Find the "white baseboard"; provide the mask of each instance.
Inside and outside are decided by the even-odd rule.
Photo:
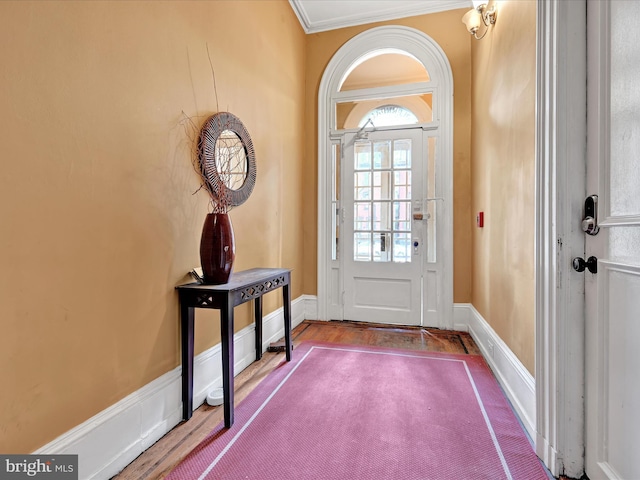
[[[303,295],[301,298],[305,300],[304,320],[318,320],[318,303],[317,296],[313,295]]]
[[[114,476],[179,423],[182,417],[181,384],[181,365],[155,380],[34,452],[34,454],[79,454],[79,476],[81,480],[89,479],[104,480]],[[210,389],[222,386],[221,344],[217,344],[194,358],[194,409],[203,404]],[[234,334],[234,366],[236,375],[255,360],[255,328],[253,324]],[[263,351],[272,342],[284,337],[283,309],[281,308],[263,317]],[[317,311],[317,301],[314,296],[303,295],[293,301],[291,306],[292,326],[297,326],[306,318],[306,314]]]
[[[458,331],[469,332],[469,320],[471,316],[471,312],[470,307],[473,308],[471,304],[467,304],[455,303],[453,309],[453,330]]]
[[[480,350],[506,394],[531,439],[536,439],[536,405],[535,382],[534,378],[515,355],[474,307],[470,304],[454,304],[454,329],[462,331],[468,331]]]
[[[536,440],[536,453],[548,469],[553,475],[558,476],[564,467],[564,463],[558,452],[548,441],[542,434],[538,434]],[[582,476],[582,473],[574,475],[578,479],[578,475]],[[616,478],[614,475],[610,478]],[[564,475],[568,475],[565,471]],[[574,478],[573,474],[570,478]]]

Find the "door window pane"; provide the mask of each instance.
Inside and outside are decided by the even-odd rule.
[[[609,257],[614,261],[640,266],[640,229],[636,226],[629,226],[627,227],[617,227],[609,229]]]
[[[390,252],[391,248],[390,243],[390,238],[388,233],[384,233],[376,232],[373,236],[374,240],[373,251],[373,262],[390,262]]]
[[[390,159],[391,155],[391,141],[386,141],[382,142],[374,142],[374,169],[389,169],[391,163]]]
[[[411,140],[402,140],[369,142],[363,140],[356,142],[354,185],[354,261],[397,262],[411,262],[411,252],[410,246],[411,228]]]
[[[411,197],[411,171],[398,171],[394,173],[394,191],[393,200],[409,200]]]
[[[382,231],[387,231],[391,229],[390,220],[390,202],[373,202],[373,230]]]
[[[631,215],[640,215],[640,197],[636,194],[640,179],[640,168],[638,168],[638,153],[640,149],[640,104],[637,81],[640,75],[640,64],[637,45],[630,41],[629,26],[634,24],[635,14],[640,13],[640,8],[637,2],[618,2],[616,8],[611,8],[611,37],[610,108],[610,170],[609,175],[611,184],[610,191],[610,211],[612,216]]]
[[[371,202],[355,202],[354,207],[354,228],[356,231],[371,230]]]
[[[411,231],[410,217],[411,211],[411,206],[410,202],[393,202],[393,224],[394,230],[399,231]]]
[[[374,192],[373,200],[391,200],[391,171],[377,171],[373,173],[373,194]]]
[[[393,168],[411,168],[411,140],[395,140],[394,143]]]
[[[436,227],[437,201],[428,201],[426,206],[427,214],[427,240],[426,244],[427,254],[427,262],[436,263]],[[436,137],[431,137],[428,139],[427,164],[427,191],[430,197],[438,197],[438,193],[436,189]]]
[[[371,233],[357,232],[354,235],[354,261],[371,261],[372,246],[371,241]]]
[[[399,263],[411,262],[411,258],[410,233],[393,233],[393,244],[392,249],[393,257],[393,261]]]
[[[338,226],[340,222],[339,191],[340,193],[340,144],[332,144],[332,159],[331,206],[333,214],[332,217],[332,260],[337,260],[339,253],[338,247],[339,245],[339,230]]]
[[[356,142],[354,147],[355,157],[355,170],[367,170],[371,169],[371,151],[369,142]]]

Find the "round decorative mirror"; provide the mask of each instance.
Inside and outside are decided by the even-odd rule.
[[[198,148],[200,168],[207,184],[207,188],[213,196],[215,201],[223,210],[240,205],[246,201],[251,193],[255,184],[257,169],[254,149],[250,136],[239,118],[228,112],[220,112],[209,117],[203,126],[200,134]]]

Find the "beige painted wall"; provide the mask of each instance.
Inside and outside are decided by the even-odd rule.
[[[471,96],[471,45],[468,34],[461,22],[465,9],[400,19],[392,22],[383,22],[308,35],[306,49],[307,60],[306,75],[306,139],[304,161],[306,174],[303,179],[304,213],[303,225],[305,244],[310,247],[305,252],[307,267],[304,273],[304,291],[315,293],[317,289],[317,265],[311,257],[311,251],[314,255],[317,244],[317,140],[318,90],[325,68],[333,56],[342,45],[361,32],[380,25],[403,25],[423,31],[430,36],[441,46],[448,58],[453,72],[454,86],[454,302],[471,302],[472,226],[470,207],[471,203],[470,162]]]
[[[471,169],[472,175],[472,212],[485,211],[485,228],[473,230],[473,305],[533,375],[534,370],[535,336],[534,219],[535,205],[535,103],[536,63],[536,2],[532,0],[498,1],[498,19],[494,29],[482,40],[473,42],[473,93]]]
[[[199,181],[189,162],[190,139],[181,124],[183,112],[199,124],[217,109],[206,46],[210,51],[216,75],[219,110],[229,110],[241,118],[252,137],[257,156],[258,180],[249,202],[231,212],[236,235],[236,270],[259,266],[293,267],[292,298],[303,294],[302,177],[308,174],[300,160],[303,154],[305,36],[287,0],[219,1],[208,2],[0,1],[0,130],[2,137],[0,176],[0,386],[0,453],[31,452],[179,365],[178,304],[174,286],[189,280],[184,273],[198,263],[199,238],[208,203],[203,191],[195,195]],[[197,314],[197,351],[219,342],[217,315]],[[236,330],[251,323],[249,308],[236,310]],[[278,294],[265,296],[265,314],[279,307]]]

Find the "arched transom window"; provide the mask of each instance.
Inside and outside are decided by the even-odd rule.
[[[360,121],[358,126],[362,127],[370,120],[376,127],[389,126],[406,125],[419,123],[416,115],[408,109],[397,105],[388,104],[378,107],[367,113]]]

